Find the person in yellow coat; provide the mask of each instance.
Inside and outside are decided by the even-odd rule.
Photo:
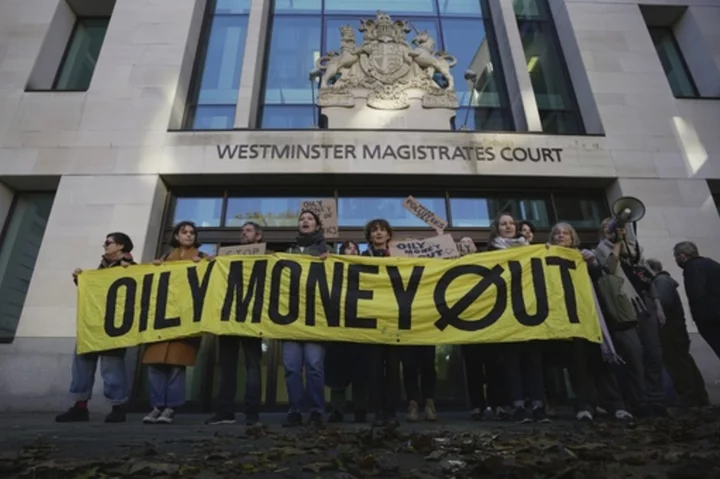
[[[149,344],[145,349],[142,359],[143,364],[149,365],[148,374],[151,391],[151,405],[153,409],[142,419],[145,424],[171,424],[174,419],[175,409],[185,403],[186,389],[186,367],[195,365],[200,338],[186,338],[179,340],[167,341]],[[173,250],[162,258],[153,262],[156,266],[168,261],[198,261],[211,258],[198,250],[200,244],[197,240],[197,232],[194,222],[184,221],[177,224],[174,229],[171,242]]]

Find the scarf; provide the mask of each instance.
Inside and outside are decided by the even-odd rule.
[[[202,257],[203,256],[198,249],[194,247],[187,249],[179,247],[174,249],[164,257],[163,261],[189,261],[198,256]]]
[[[125,253],[118,258],[110,259],[103,255],[99,264],[98,269],[103,269],[111,267],[119,266],[123,260],[128,263],[135,264],[133,257],[130,253]]]
[[[389,251],[388,249],[376,249],[373,245],[369,245],[367,249],[368,255],[374,257],[388,257],[390,256]]]
[[[499,249],[506,249],[514,247],[525,246],[529,244],[526,238],[522,236],[515,238],[505,238],[498,236],[493,239],[492,244],[492,248]]]
[[[618,262],[616,269],[612,274],[623,279],[622,291],[630,300],[638,313],[649,314],[643,299],[638,293],[626,275],[621,263],[622,257]],[[608,261],[612,255],[614,244],[607,239],[602,239],[595,249],[596,257],[599,263],[603,268],[607,268]],[[621,252],[621,256],[629,256],[623,245]],[[641,259],[642,264],[645,259]]]
[[[304,248],[304,252],[314,256],[318,256],[327,251],[327,244],[324,236],[322,230],[318,230],[310,234],[299,233],[296,239],[297,246]]]

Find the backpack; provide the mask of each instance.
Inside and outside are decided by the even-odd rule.
[[[596,280],[596,289],[598,298],[602,303],[605,308],[605,315],[611,324],[617,327],[630,327],[636,325],[638,320],[636,311],[631,301],[623,291],[624,279],[604,271],[601,277]]]

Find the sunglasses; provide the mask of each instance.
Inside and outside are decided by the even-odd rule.
[[[108,247],[108,246],[116,244],[114,241],[106,240],[103,244],[104,247]]]

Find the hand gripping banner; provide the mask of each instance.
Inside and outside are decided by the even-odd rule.
[[[79,353],[94,352],[208,333],[311,341],[340,341],[405,345],[492,343],[534,340],[581,338],[600,343],[601,333],[586,264],[577,251],[560,247],[528,246],[452,259],[378,258],[351,256],[331,256],[325,261],[305,255],[226,256],[198,263],[177,262],[160,265],[144,265],[83,272],[79,277],[77,328]]]

